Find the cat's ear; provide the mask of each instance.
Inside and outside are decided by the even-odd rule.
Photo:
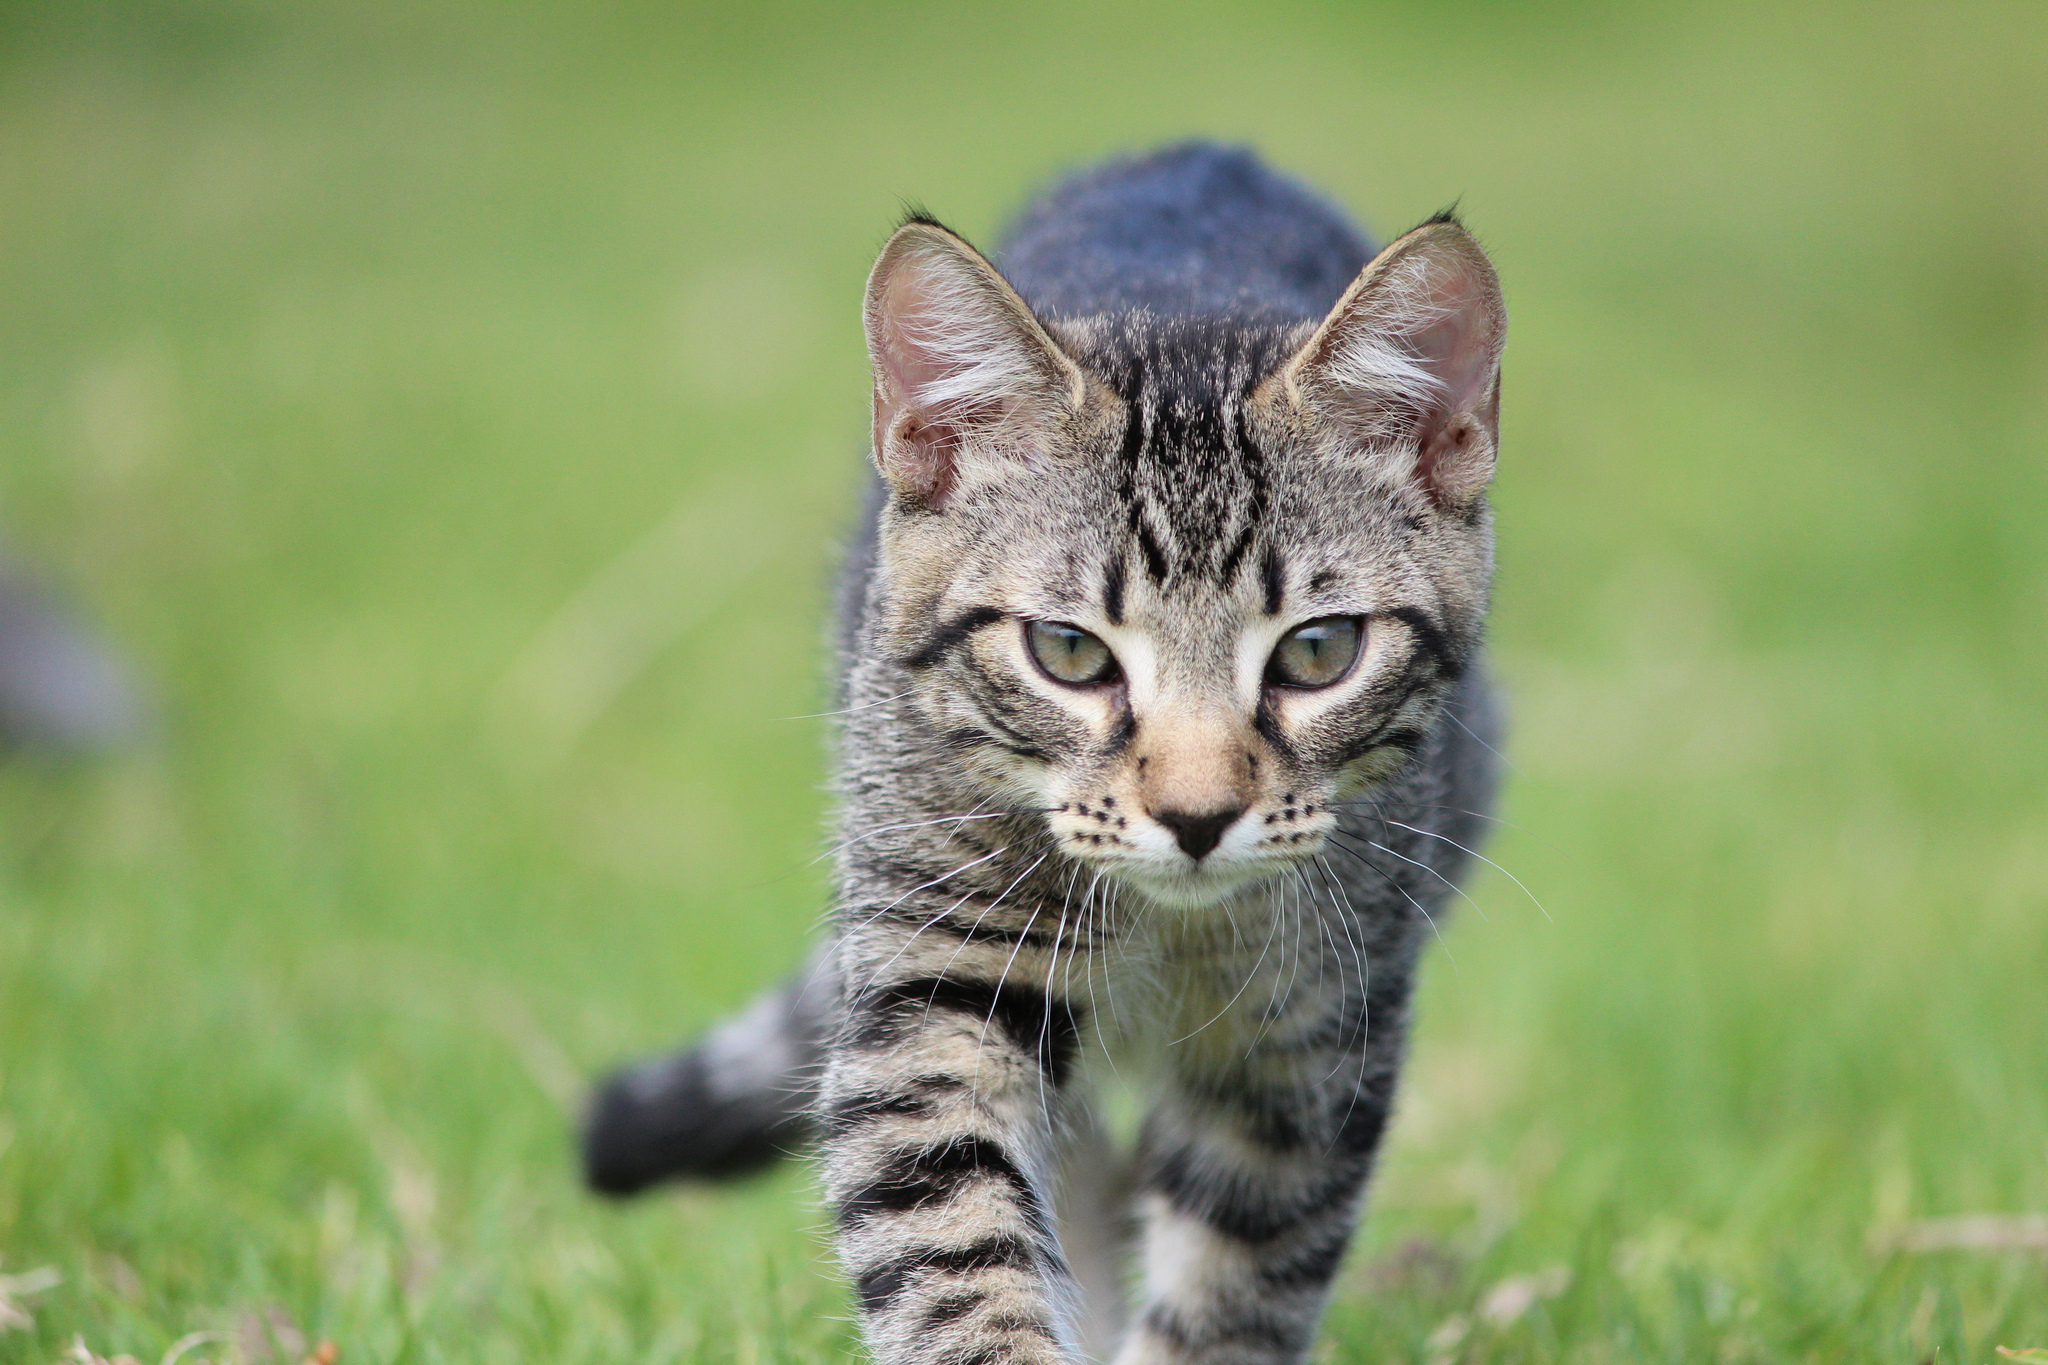
[[[867,341],[874,375],[873,448],[881,472],[899,496],[917,506],[938,509],[961,481],[999,472],[1005,465],[1032,464],[1044,450],[1046,433],[1083,391],[1082,375],[994,267],[964,240],[933,221],[913,220],[899,229],[883,250],[868,280],[865,308]]]
[[[1371,261],[1283,372],[1303,402],[1335,425],[1343,439],[1363,452],[1382,452],[1412,461],[1412,474],[1442,507],[1467,506],[1493,476],[1498,438],[1499,374],[1507,320],[1499,280],[1487,256],[1469,232],[1448,213],[1405,234]]]

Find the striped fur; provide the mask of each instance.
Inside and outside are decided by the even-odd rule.
[[[1308,1350],[1393,1104],[1417,955],[1470,860],[1491,795],[1494,717],[1478,649],[1491,569],[1490,477],[1504,314],[1487,260],[1454,219],[1434,219],[1375,256],[1334,211],[1240,152],[1192,145],[1104,167],[1057,189],[1027,214],[998,266],[928,219],[907,223],[883,254],[868,294],[881,494],[850,570],[840,744],[840,897],[832,942],[803,979],[685,1056],[615,1081],[588,1134],[623,1190],[659,1174],[716,1173],[772,1149],[806,1113],[870,1346],[886,1365],[994,1365],[995,1361],[1298,1362]],[[1358,663],[1314,691],[1271,682],[1265,660],[1293,626],[1333,615],[1364,623]],[[1107,643],[1120,670],[1112,682],[1069,687],[1033,664],[1025,624],[1068,622]],[[1119,1142],[1097,1098],[1106,1082],[1139,1086],[1149,1107],[1140,1133]],[[752,1113],[756,1146],[734,1140],[734,1116]]]

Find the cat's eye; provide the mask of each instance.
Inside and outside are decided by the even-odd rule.
[[[1267,665],[1264,678],[1268,684],[1300,688],[1318,688],[1330,685],[1345,677],[1358,655],[1363,631],[1360,617],[1331,616],[1314,619],[1290,630],[1278,643]]]
[[[1026,639],[1034,660],[1051,679],[1070,685],[1100,684],[1115,680],[1119,671],[1115,657],[1100,638],[1073,625],[1058,622],[1032,621],[1026,624]]]

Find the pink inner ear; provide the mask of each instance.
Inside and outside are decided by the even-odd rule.
[[[944,350],[937,342],[938,319],[933,315],[931,293],[916,269],[903,269],[890,279],[882,295],[881,333],[876,360],[884,370],[887,387],[899,406],[917,409],[931,408],[925,398],[959,373],[963,365],[956,359],[950,364]]]
[[[1406,338],[1420,360],[1442,385],[1442,410],[1448,413],[1475,410],[1485,397],[1481,387],[1490,384],[1496,351],[1483,287],[1467,270],[1454,268],[1432,281],[1430,310],[1435,319]]]
[[[1402,340],[1418,362],[1441,386],[1417,422],[1417,476],[1439,502],[1464,501],[1490,481],[1494,466],[1498,416],[1498,368],[1497,307],[1487,283],[1464,262],[1438,260],[1429,273],[1425,313],[1432,320],[1408,333]]]
[[[956,424],[928,396],[945,388],[965,368],[956,360],[951,362],[936,341],[931,293],[917,269],[905,268],[889,281],[884,291],[875,359],[878,368],[874,438],[875,448],[900,488],[919,500],[935,504],[943,501],[955,482],[957,452],[962,436]]]
[[[994,272],[958,242],[930,240],[921,229],[906,228],[886,251],[870,290],[868,312],[870,353],[875,369],[875,450],[885,476],[905,497],[934,506],[978,470],[993,471],[1025,444],[1032,424],[1048,417],[1059,402],[1061,378],[1047,339]]]

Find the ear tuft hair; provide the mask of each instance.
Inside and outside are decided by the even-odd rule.
[[[935,221],[919,217],[904,223],[885,246],[869,279],[865,316],[875,382],[874,453],[882,474],[906,504],[940,510],[959,481],[994,476],[1043,449],[1045,430],[1065,401],[1078,391],[1080,373],[1001,276],[970,244]]]
[[[1398,460],[1441,506],[1466,505],[1482,491],[1493,473],[1497,433],[1499,364],[1507,320],[1498,278],[1478,242],[1455,217],[1455,206],[1399,238],[1371,262],[1283,372],[1303,401],[1333,424],[1346,448],[1374,460]]]

